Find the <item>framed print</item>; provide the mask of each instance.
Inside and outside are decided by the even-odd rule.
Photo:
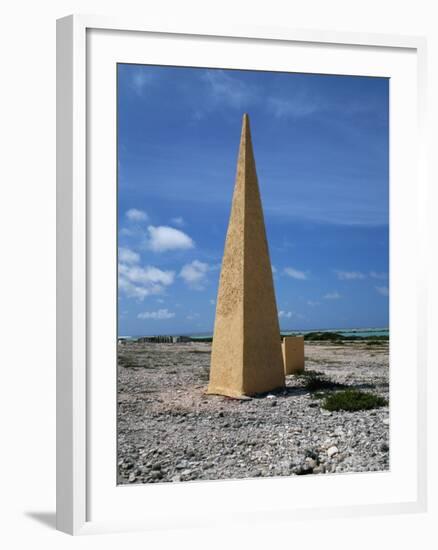
[[[270,29],[150,29],[147,25],[92,17],[72,16],[58,21],[58,157],[57,506],[58,528],[71,534],[281,518],[317,518],[332,515],[373,514],[423,510],[426,505],[425,438],[425,327],[424,238],[425,188],[422,132],[424,116],[424,40],[416,38]]]

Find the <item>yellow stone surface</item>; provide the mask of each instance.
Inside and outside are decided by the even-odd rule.
[[[284,370],[286,375],[303,372],[305,367],[304,352],[304,336],[288,336],[283,338],[282,345],[282,349],[284,365]]]
[[[244,114],[243,120],[236,179],[221,271],[216,310],[208,393],[237,397],[270,391],[284,386],[285,382],[281,343],[271,265],[251,139],[248,115]]]

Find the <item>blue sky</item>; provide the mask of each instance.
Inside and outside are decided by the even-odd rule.
[[[161,67],[122,64],[118,66],[118,225],[119,265],[119,335],[133,335],[211,332],[223,249],[230,210],[243,112],[249,112],[256,163],[266,222],[281,329],[388,327],[388,265],[389,261],[388,200],[388,79],[361,77]]]

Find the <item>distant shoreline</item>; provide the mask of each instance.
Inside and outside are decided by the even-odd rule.
[[[281,336],[299,335],[308,336],[322,334],[322,340],[325,333],[330,340],[330,335],[338,336],[342,336],[346,338],[355,338],[359,339],[366,338],[389,338],[389,328],[354,328],[350,329],[328,329],[284,330],[280,331]],[[186,337],[195,340],[203,340],[212,339],[214,333],[210,332],[203,333],[187,333],[183,334],[179,333],[153,334],[129,336],[119,336],[118,340],[136,340],[142,338],[169,337],[182,338]]]

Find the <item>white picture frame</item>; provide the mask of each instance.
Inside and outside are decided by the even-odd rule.
[[[162,27],[157,29],[137,21],[88,16],[69,16],[57,22],[57,507],[57,529],[72,534],[76,534],[187,525],[209,525],[210,521],[193,503],[200,500],[205,503],[213,492],[218,506],[211,521],[219,522],[270,519],[323,517],[422,511],[426,509],[426,313],[425,220],[426,206],[425,148],[423,134],[425,115],[425,40],[417,37],[339,33],[322,31],[241,27],[210,29]],[[399,175],[400,186],[391,186],[391,203],[396,205],[391,216],[392,247],[391,268],[407,259],[398,245],[403,241],[409,251],[417,250],[415,261],[400,278],[391,279],[391,296],[402,296],[403,289],[412,290],[412,295],[405,305],[415,317],[415,337],[408,342],[404,338],[403,320],[396,310],[391,310],[391,320],[400,326],[393,339],[391,323],[391,353],[414,372],[409,383],[416,395],[411,409],[403,410],[401,397],[405,388],[398,372],[391,380],[391,436],[397,453],[397,436],[411,437],[412,449],[404,493],[395,491],[400,482],[396,469],[388,474],[387,493],[377,500],[372,496],[347,500],[348,489],[341,486],[357,483],[370,486],[370,478],[338,476],[301,479],[248,480],[235,482],[211,482],[143,487],[114,487],[103,474],[98,482],[94,462],[98,452],[93,442],[98,431],[102,439],[99,443],[99,463],[106,462],[101,471],[116,471],[108,442],[114,432],[115,404],[114,384],[105,384],[96,362],[96,346],[105,344],[104,328],[97,339],[93,320],[99,301],[94,304],[96,287],[90,265],[100,237],[94,220],[98,218],[105,224],[104,210],[108,204],[99,208],[92,182],[95,168],[114,172],[115,162],[105,168],[97,158],[96,141],[90,130],[92,95],[91,87],[112,85],[105,79],[109,73],[99,73],[99,52],[105,55],[108,68],[117,59],[124,61],[133,54],[132,44],[116,42],[129,34],[137,48],[144,37],[165,44],[166,59],[177,65],[183,63],[184,47],[177,54],[175,44],[180,40],[210,44],[211,66],[220,66],[219,41],[234,58],[244,43],[260,48],[295,47],[311,52],[313,48],[327,49],[327,68],[332,57],[342,57],[348,70],[356,65],[354,56],[362,52],[375,58],[394,57],[394,69],[412,93],[409,99],[412,134],[395,146],[399,153],[416,144],[406,166],[398,168],[400,159],[391,159],[392,175]],[[133,501],[138,510],[144,497],[140,491],[153,490],[154,509],[135,516],[121,513]],[[345,499],[328,506],[315,484],[325,485],[330,494],[336,486]],[[269,508],[252,505],[253,487],[270,493]],[[109,112],[114,96],[112,91],[91,125],[93,133]],[[293,494],[302,495],[303,506],[278,497],[291,482],[295,483]],[[416,224],[402,236],[404,215],[413,202],[417,202],[412,214]],[[245,504],[244,514],[225,509],[226,497],[234,494],[237,505]],[[96,413],[97,385],[105,403],[98,408],[108,412],[113,399],[114,414],[100,415]],[[102,140],[102,158],[115,151],[115,143],[111,144],[111,134],[108,141]],[[394,95],[394,109],[402,107],[403,96]],[[116,282],[111,280],[101,292],[111,292]],[[109,245],[107,261],[112,262],[115,252]],[[102,44],[92,37],[95,31],[104,38]],[[384,474],[371,474],[379,477],[378,484],[385,485]],[[114,490],[118,491],[119,507],[114,505]],[[169,501],[176,501],[175,509],[165,509]],[[392,427],[394,410],[399,417]],[[405,429],[396,429],[403,420]],[[109,322],[108,335],[114,329]],[[405,363],[414,361],[414,369]],[[411,177],[411,187],[404,181]],[[403,53],[412,60],[401,59]],[[115,340],[109,354],[114,353]],[[398,119],[390,121],[397,127]],[[247,495],[239,501],[242,491]],[[383,63],[381,76],[386,74]],[[350,47],[356,54],[347,53]],[[98,339],[102,343],[91,346]]]

